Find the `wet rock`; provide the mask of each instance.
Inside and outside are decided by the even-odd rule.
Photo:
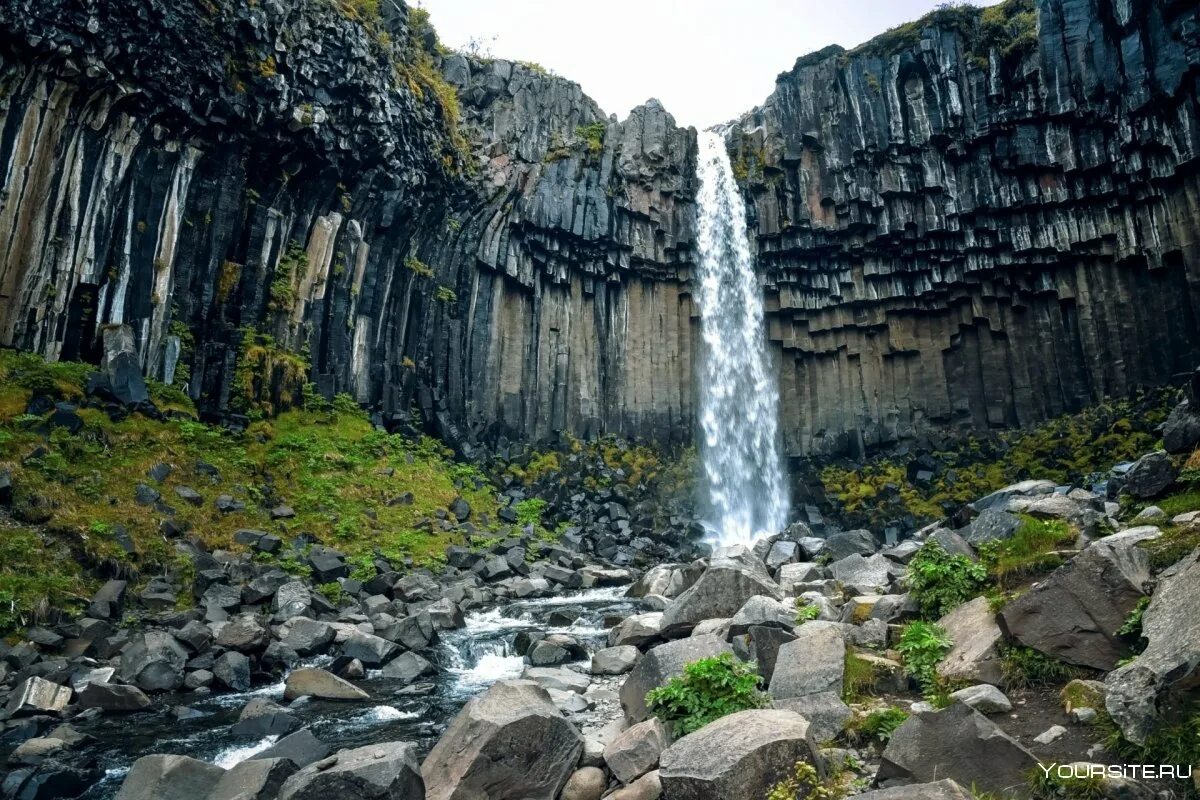
[[[578,761],[583,745],[581,736],[554,706],[545,690],[532,681],[498,681],[484,695],[471,699],[455,718],[422,765],[428,800],[467,800],[481,796],[556,798]]]
[[[1095,542],[1028,592],[1005,605],[999,616],[1001,627],[1022,644],[1070,663],[1105,671],[1111,670],[1127,653],[1126,647],[1116,634],[1142,595],[1150,576],[1148,558],[1145,551],[1124,541],[1103,539]]]
[[[249,691],[251,684],[250,661],[244,654],[234,651],[227,651],[216,658],[212,670],[214,677],[222,684],[231,690],[240,692]]]
[[[663,722],[653,718],[632,726],[618,736],[604,748],[603,757],[609,769],[621,783],[628,784],[658,766],[660,754],[671,744],[670,734]]]
[[[326,757],[330,751],[329,746],[317,738],[306,726],[280,739],[270,747],[250,757],[254,760],[264,760],[285,759],[289,760],[299,768],[303,768]]]
[[[325,670],[314,668],[302,668],[291,671],[286,679],[284,696],[285,700],[290,700],[303,696],[308,696],[323,699],[345,701],[363,701],[369,699],[369,695],[363,690]]]
[[[715,636],[703,635],[670,642],[656,646],[644,654],[627,676],[619,691],[620,699],[627,722],[634,723],[643,721],[648,715],[644,696],[651,690],[665,684],[672,678],[682,675],[684,667],[693,661],[733,650],[727,642]]]
[[[369,668],[378,668],[392,659],[401,650],[396,644],[378,636],[355,631],[341,645],[342,654],[347,657],[357,659],[365,666]]]
[[[78,695],[78,705],[81,710],[97,708],[107,712],[130,712],[142,710],[152,705],[150,698],[136,686],[98,682],[85,685]]]
[[[386,742],[358,748],[338,751],[334,756],[307,766],[287,779],[279,794],[279,800],[327,800],[333,796],[349,800],[356,798],[377,798],[391,800],[425,800],[425,785],[422,779],[414,745],[402,742]]]
[[[674,743],[662,754],[659,775],[664,796],[673,800],[762,800],[773,785],[790,775],[798,761],[814,762],[816,755],[810,750],[808,724],[803,717],[789,711],[769,710],[749,710],[725,716]]]
[[[220,767],[182,755],[152,755],[139,758],[133,764],[113,800],[162,800],[166,798],[205,798],[225,771]]]
[[[950,650],[937,665],[937,673],[950,680],[963,681],[981,681],[991,684],[1000,684],[1003,680],[1001,659],[999,649],[1003,641],[1003,635],[987,598],[981,596],[959,606],[940,619],[937,624],[945,630],[953,644]]]
[[[176,689],[182,684],[184,667],[188,659],[187,652],[173,636],[161,631],[150,631],[135,636],[122,652],[118,673],[123,681],[135,685],[144,691],[167,691]]]
[[[222,647],[245,653],[255,653],[264,649],[270,640],[270,633],[254,615],[242,615],[221,626],[215,638],[215,643]]]
[[[1025,796],[1029,774],[1038,764],[1037,758],[980,713],[963,704],[954,704],[940,711],[925,711],[912,714],[892,735],[882,755],[876,782],[903,779],[925,782],[948,778],[964,786],[973,786],[976,790],[1016,797]]]
[[[382,677],[393,680],[397,680],[407,685],[411,683],[420,677],[432,674],[436,671],[430,662],[418,654],[406,651],[385,665],[380,673]]]
[[[71,698],[72,692],[71,688],[54,683],[41,677],[33,676],[25,679],[14,689],[9,697],[6,708],[9,715],[16,716],[35,714],[60,714],[65,710]]]
[[[282,641],[300,656],[309,656],[325,653],[332,645],[336,637],[336,630],[326,622],[317,621],[304,617],[295,617],[291,621],[287,632]]]
[[[297,766],[288,758],[273,758],[271,759],[249,759],[237,764],[229,769],[222,775],[205,800],[274,800],[287,779],[297,772]]]
[[[260,739],[270,736],[285,736],[301,728],[301,721],[276,704],[264,698],[254,698],[244,706],[237,721],[230,730],[233,735],[253,739]]]
[[[1132,661],[1112,671],[1104,680],[1107,694],[1103,705],[1128,740],[1142,744],[1158,725],[1164,711],[1177,706],[1193,687],[1200,672],[1200,591],[1200,550],[1195,550],[1160,575],[1159,584],[1142,616],[1142,635],[1148,642],[1146,649]]]
[[[633,668],[641,654],[636,647],[629,645],[604,648],[594,653],[591,659],[590,669],[593,674],[602,675],[619,675],[624,674]]]

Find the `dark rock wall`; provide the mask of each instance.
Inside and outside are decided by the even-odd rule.
[[[262,352],[295,354],[322,393],[345,392],[400,418],[414,405],[441,433],[459,441],[615,433],[662,440],[692,440],[696,325],[688,291],[692,255],[695,137],[652,101],[620,122],[606,117],[576,85],[528,65],[448,56],[439,67],[458,92],[471,155],[456,152],[436,101],[413,77],[408,14],[398,5],[378,29],[365,28],[316,0],[261,0],[255,7],[199,0],[0,0],[0,341],[59,357],[95,358],[99,324],[131,323],[148,373],[159,378],[190,372],[189,391],[210,412],[239,408],[248,380],[279,392],[294,376]],[[831,49],[799,60],[764,104],[731,125],[728,136],[748,193],[781,383],[784,437],[791,455],[842,451],[967,429],[1025,424],[1099,398],[1167,380],[1200,358],[1198,221],[1200,217],[1197,12],[1193,3],[1042,0],[1036,47],[1013,57],[966,25],[938,23],[848,54]],[[253,343],[257,369],[238,371]]]
[[[1197,98],[1200,24],[1195,3],[1039,0],[1036,47],[1004,57],[1005,39],[989,41],[974,29],[924,28],[917,42],[890,53],[886,37],[852,54],[833,49],[799,60],[764,104],[737,121],[731,134],[735,152],[742,156],[754,208],[760,269],[769,278],[770,337],[780,346],[783,430],[790,453],[850,450],[951,429],[975,430],[1027,424],[1142,385],[1159,384],[1194,366],[1200,354],[1200,247],[1200,183],[1197,179],[1200,126]]]

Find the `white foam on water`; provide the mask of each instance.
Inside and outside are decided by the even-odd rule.
[[[363,722],[372,723],[378,723],[418,718],[420,716],[417,712],[409,711],[402,711],[392,706],[380,705],[369,709],[358,717],[356,719]]]
[[[214,764],[223,768],[228,769],[271,747],[278,740],[278,736],[271,735],[253,744],[228,748],[217,753],[213,760]]]
[[[455,676],[455,687],[459,692],[474,693],[485,689],[497,681],[519,677],[526,666],[521,656],[488,653],[482,656],[474,667],[452,667],[447,669],[448,673]]]

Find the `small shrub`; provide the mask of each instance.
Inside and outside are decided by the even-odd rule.
[[[342,585],[336,581],[320,584],[317,589],[327,600],[335,606],[339,605],[345,595]]]
[[[947,633],[937,625],[929,622],[917,621],[908,625],[904,630],[896,649],[900,652],[906,673],[918,683],[927,696],[935,695],[942,688],[936,670],[937,664],[951,647],[953,643]]]
[[[592,156],[597,156],[602,152],[604,139],[606,130],[606,125],[602,120],[588,125],[582,125],[577,127],[576,132],[577,136],[581,139],[588,154]]]
[[[950,555],[937,541],[931,541],[922,546],[910,562],[905,582],[924,614],[928,616],[940,616],[983,592],[986,584],[987,570],[983,565],[961,554]]]
[[[1007,686],[1011,688],[1023,688],[1064,684],[1073,679],[1091,677],[1092,673],[1084,668],[1078,667],[1046,655],[1034,649],[1016,645],[1005,648],[1001,656],[1002,672]]]
[[[433,277],[434,273],[433,269],[424,262],[414,257],[405,258],[405,267],[419,277],[428,278]]]
[[[825,781],[821,780],[816,769],[806,761],[797,761],[790,775],[770,788],[765,800],[837,800],[846,795],[846,789],[838,779],[840,775],[832,775]]]
[[[697,660],[686,665],[682,676],[674,678],[665,685],[652,690],[646,696],[647,707],[654,715],[671,725],[675,737],[688,734],[719,718],[739,711],[766,707],[769,698],[758,689],[761,679],[752,663],[741,662],[730,653],[723,653],[716,656]]]
[[[444,286],[439,286],[435,292],[435,299],[440,302],[447,303],[454,303],[457,299],[456,293],[448,287]]]
[[[873,738],[883,743],[887,743],[896,729],[908,719],[909,713],[899,708],[889,707],[874,710],[865,716],[858,718],[851,723],[850,730],[852,735],[859,735],[869,738]]]
[[[808,621],[815,620],[820,614],[820,607],[803,598],[796,598],[794,605],[796,610],[795,619],[796,624],[800,625]]]
[[[1142,631],[1142,622],[1144,613],[1150,602],[1151,598],[1148,596],[1142,596],[1138,601],[1120,628],[1116,631],[1117,635],[1129,636],[1140,639]]]
[[[1056,551],[1073,545],[1077,535],[1064,520],[1042,520],[1021,514],[1021,524],[1010,539],[986,542],[980,545],[979,552],[988,573],[1000,587],[1007,588],[1022,579],[1051,571],[1063,563],[1063,559]]]
[[[539,527],[542,523],[542,516],[547,504],[546,500],[539,498],[530,498],[514,504],[513,509],[517,517],[518,524],[522,526],[530,526]]]
[[[863,698],[874,694],[877,677],[874,664],[851,651],[847,651],[844,662],[843,687],[843,700],[847,703],[861,702]]]
[[[1036,800],[1099,800],[1106,796],[1105,781],[1101,776],[1073,777],[1062,777],[1053,769],[1048,772],[1042,769],[1036,769],[1030,776],[1030,791]]]

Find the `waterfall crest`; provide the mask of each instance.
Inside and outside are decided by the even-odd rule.
[[[700,308],[704,353],[700,387],[701,455],[709,502],[707,523],[711,542],[718,545],[749,544],[759,537],[782,529],[787,521],[788,502],[777,438],[779,392],[766,354],[762,295],[749,252],[744,204],[734,176],[723,139],[716,133],[706,131],[699,133],[697,221],[698,271],[697,301]]]

